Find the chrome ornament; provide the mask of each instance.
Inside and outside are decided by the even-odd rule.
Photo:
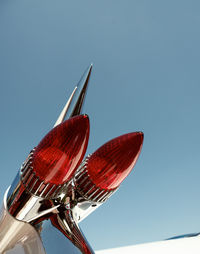
[[[48,244],[42,239],[46,239],[43,235],[44,231],[43,226],[47,220],[65,236],[69,247],[75,253],[90,254],[94,252],[81,231],[79,227],[78,223],[84,219],[92,212],[109,199],[118,189],[118,187],[114,189],[103,189],[96,186],[91,180],[87,172],[87,165],[90,154],[85,158],[73,175],[66,183],[58,185],[51,183],[46,183],[36,175],[33,169],[33,157],[35,150],[34,148],[29,154],[26,160],[23,164],[11,186],[9,188],[5,195],[4,205],[2,211],[6,214],[9,227],[3,229],[5,222],[5,218],[0,220],[0,231],[4,229],[4,235],[0,234],[0,249],[0,253],[7,253],[12,243],[12,248],[18,241],[16,227],[21,230],[27,227],[37,236],[35,241],[40,243],[40,249],[36,252],[40,254],[46,253],[51,254],[51,249],[48,248]],[[90,65],[85,72],[78,84],[74,89],[70,97],[59,116],[54,126],[55,127],[60,124],[65,120],[80,114],[82,109],[89,81],[92,69],[92,65]],[[27,254],[32,254],[29,247],[25,252]]]

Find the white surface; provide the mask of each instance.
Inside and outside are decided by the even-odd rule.
[[[195,237],[184,238],[180,239],[163,241],[150,243],[136,245],[123,247],[104,250],[94,252],[97,254],[131,254],[129,253],[138,254],[174,254],[172,253],[179,254],[199,254],[200,252],[200,235]]]

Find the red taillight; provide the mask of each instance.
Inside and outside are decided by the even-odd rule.
[[[90,156],[87,160],[85,165],[80,170],[76,177],[76,184],[80,190],[83,195],[90,198],[105,196],[111,191],[117,188],[130,172],[134,166],[140,153],[143,141],[143,132],[135,132],[120,136],[108,142],[102,146]]]
[[[33,154],[32,164],[33,170],[38,177],[46,183],[50,183],[58,185],[67,182],[71,177],[74,172],[81,162],[86,151],[89,135],[89,118],[85,115],[81,115],[72,118],[64,122],[53,129],[45,136],[36,148]]]
[[[77,168],[81,162],[86,151],[89,137],[89,120],[88,116],[84,115],[73,117],[52,129],[42,140],[36,148],[30,153],[28,158],[21,170],[21,178],[23,183],[28,190],[32,193],[38,196],[41,196],[45,198],[49,198],[56,197],[60,189],[71,180],[72,176]]]
[[[103,189],[107,189],[108,190],[117,188],[125,178],[130,172],[134,166],[139,155],[141,148],[143,140],[143,135],[140,131],[135,133],[125,134],[110,141],[105,144],[92,154],[88,161],[87,170],[91,180],[95,183],[95,185]]]

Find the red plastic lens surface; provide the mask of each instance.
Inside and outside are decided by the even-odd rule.
[[[117,188],[125,178],[130,172],[134,166],[140,153],[143,141],[143,132],[135,132],[120,136],[108,142],[102,146],[96,151],[92,154],[88,161],[87,169],[89,177],[94,184],[99,188],[109,190]]]
[[[87,146],[89,137],[89,120],[88,116],[84,115],[73,117],[52,129],[42,140],[36,148],[33,155],[33,169],[36,175],[37,176],[46,183],[50,183],[59,185],[64,183],[68,181],[71,177],[74,172],[81,162],[86,151]]]

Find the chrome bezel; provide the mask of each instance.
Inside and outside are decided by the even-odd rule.
[[[82,163],[77,170],[75,175],[74,178],[75,187],[76,189],[80,194],[85,199],[92,202],[99,203],[103,203],[114,193],[115,193],[118,188],[117,188],[113,190],[105,190],[98,187],[92,182],[88,173],[87,168],[88,161],[91,155],[88,155],[84,161]]]

